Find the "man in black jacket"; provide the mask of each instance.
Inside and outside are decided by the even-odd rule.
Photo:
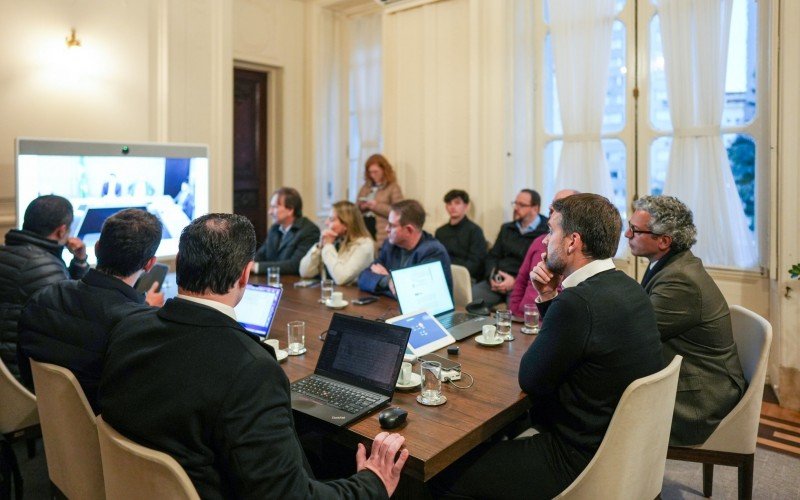
[[[135,441],[170,454],[183,466],[202,498],[386,498],[393,493],[409,451],[403,450],[395,462],[395,457],[404,440],[399,434],[378,433],[368,459],[364,446],[359,444],[356,460],[357,473],[349,478],[325,482],[315,481],[294,428],[289,383],[270,346],[263,344],[237,323],[234,308],[242,298],[253,264],[255,234],[252,224],[243,216],[228,214],[210,214],[194,220],[181,235],[176,263],[179,294],[162,308],[139,313],[124,319],[112,333],[98,398],[104,419],[122,434]]]
[[[549,499],[558,495],[583,471],[599,447],[621,396],[631,382],[659,371],[663,366],[659,334],[653,309],[641,286],[622,272],[615,269],[612,259],[619,241],[621,226],[620,215],[612,203],[597,194],[577,194],[554,202],[547,238],[547,259],[536,266],[530,275],[540,296],[536,300],[544,321],[539,336],[522,358],[519,370],[519,386],[532,399],[531,422],[540,432],[532,437],[486,445],[469,454],[440,479],[443,490],[465,497]]]
[[[46,287],[32,297],[23,311],[19,321],[19,367],[23,383],[33,392],[33,383],[29,359],[54,364],[68,368],[74,373],[95,413],[99,413],[97,402],[97,390],[111,330],[123,318],[138,310],[147,309],[144,295],[132,288],[143,271],[149,271],[156,262],[155,252],[161,240],[162,225],[154,215],[139,209],[126,209],[111,216],[103,224],[100,237],[95,246],[97,268],[88,272],[80,281],[66,280]],[[163,293],[154,292],[159,283],[154,283],[146,298],[149,305],[163,305]]]
[[[282,275],[298,275],[300,262],[310,248],[320,240],[320,230],[315,224],[302,215],[302,199],[297,190],[289,187],[282,187],[275,192],[271,199],[269,212],[273,220],[267,239],[256,252],[255,259],[256,263],[253,272],[259,274],[267,273],[267,267],[278,266]]]
[[[448,222],[436,230],[435,237],[446,249],[453,264],[464,266],[469,272],[473,282],[482,278],[483,264],[487,254],[487,244],[482,228],[469,219],[467,215],[470,205],[470,199],[468,193],[462,190],[451,190],[443,197],[450,218]]]
[[[4,246],[0,246],[0,359],[15,377],[20,378],[17,362],[17,334],[19,317],[25,304],[34,293],[47,285],[71,278],[79,280],[88,270],[85,246],[81,240],[70,236],[70,228],[73,218],[73,208],[68,200],[59,196],[47,195],[36,198],[28,206],[24,214],[22,230],[13,229],[6,234]],[[68,269],[61,256],[65,245],[73,257]]]
[[[484,300],[487,305],[494,305],[504,301],[514,288],[516,276],[528,250],[532,242],[538,237],[546,233],[548,218],[539,214],[541,201],[539,193],[531,189],[522,189],[512,203],[513,211],[513,220],[502,225],[494,244],[488,254],[484,264],[484,279],[473,285],[472,290],[473,300]]]

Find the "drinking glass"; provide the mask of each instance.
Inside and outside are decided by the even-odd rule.
[[[276,266],[271,266],[267,268],[267,285],[274,287],[281,287],[280,276],[280,267]]]
[[[516,340],[511,331],[512,319],[512,315],[510,310],[498,310],[495,314],[497,333],[499,337],[506,341],[511,341]]]
[[[288,350],[288,355],[299,355],[305,353],[306,349],[304,344],[305,336],[305,321],[292,321],[287,324]]]
[[[524,325],[521,329],[522,333],[531,335],[539,333],[539,312],[536,304],[524,304]]]
[[[334,281],[331,279],[321,279],[321,296],[319,300],[320,303],[327,303],[330,299],[332,294],[334,290]]]
[[[422,388],[421,393],[417,398],[418,402],[424,405],[440,405],[446,401],[446,397],[441,392],[441,363],[436,361],[425,361],[420,364],[420,372]]]

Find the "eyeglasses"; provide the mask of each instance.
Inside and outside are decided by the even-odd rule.
[[[515,201],[510,203],[512,207],[525,208],[529,208],[535,205],[519,203]]]
[[[638,234],[650,234],[656,236],[661,236],[664,234],[660,233],[656,233],[652,231],[646,230],[641,230],[636,228],[636,227],[629,224],[628,226],[628,230],[634,237]]]

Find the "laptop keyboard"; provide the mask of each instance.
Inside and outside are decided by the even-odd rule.
[[[443,326],[447,329],[451,328],[456,325],[475,319],[472,314],[458,312],[439,318],[437,318]]]
[[[355,414],[366,408],[372,407],[381,397],[373,393],[312,375],[291,384],[292,390],[311,398],[316,399],[332,407]]]

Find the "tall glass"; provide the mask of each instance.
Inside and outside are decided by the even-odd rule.
[[[495,312],[496,327],[498,336],[505,341],[511,341],[516,340],[511,331],[512,321],[512,315],[510,310],[499,310]]]
[[[329,301],[334,290],[334,281],[331,279],[321,279],[321,296],[319,302],[322,303],[326,303]]]
[[[425,361],[420,364],[421,385],[422,389],[420,394],[417,399],[421,404],[428,405],[440,405],[446,401],[446,397],[441,392],[441,363],[434,361]]]
[[[539,312],[536,304],[524,304],[524,325],[521,329],[522,333],[531,335],[539,333]]]
[[[267,268],[267,285],[274,287],[281,287],[280,276],[280,267],[276,266],[271,266]]]
[[[299,355],[305,353],[306,349],[304,344],[305,336],[305,321],[292,321],[287,324],[288,349],[287,351],[289,355]]]

